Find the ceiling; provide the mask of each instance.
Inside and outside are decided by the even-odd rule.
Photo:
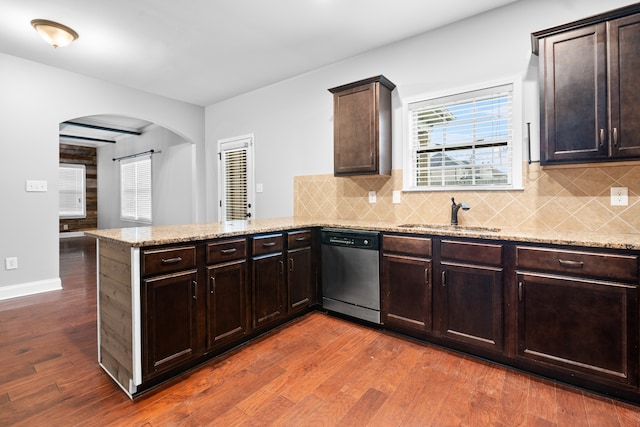
[[[0,0],[0,51],[12,55],[137,89],[202,106],[207,106],[228,98],[307,72],[509,3],[514,0],[197,0]],[[30,24],[31,19],[50,19],[66,25],[79,32],[80,38],[69,47],[55,49],[43,42]]]

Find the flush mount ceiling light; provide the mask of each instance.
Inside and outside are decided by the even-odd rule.
[[[62,24],[53,21],[41,19],[35,19],[31,21],[31,25],[36,29],[42,38],[44,40],[55,48],[68,46],[70,44],[79,37],[78,33],[72,29]]]

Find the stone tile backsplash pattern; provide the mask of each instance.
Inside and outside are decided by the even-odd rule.
[[[337,178],[332,175],[299,176],[294,178],[294,216],[302,218],[337,219],[383,221],[395,224],[412,223],[447,224],[450,218],[450,197],[455,197],[457,202],[466,202],[472,209],[459,214],[460,225],[571,231],[594,231],[606,233],[621,233],[640,232],[640,165],[628,164],[619,165],[615,164],[543,168],[537,163],[523,165],[523,178],[524,190],[514,191],[467,191],[403,192],[401,204],[392,204],[392,191],[402,189],[402,170],[394,170],[391,177],[373,177]],[[629,187],[629,206],[610,206],[610,187]],[[371,189],[377,192],[377,204],[368,203],[368,193]]]

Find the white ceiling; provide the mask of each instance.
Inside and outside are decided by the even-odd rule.
[[[0,0],[0,51],[12,55],[201,106],[205,106],[327,65],[515,1],[509,0],[181,0]],[[55,49],[43,42],[29,23],[36,18],[58,21],[76,30],[81,37],[69,47]]]

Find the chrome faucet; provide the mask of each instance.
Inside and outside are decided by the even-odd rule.
[[[452,201],[451,212],[451,225],[458,225],[458,213],[459,209],[468,210],[470,209],[470,207],[464,203],[462,203],[456,204],[455,200],[452,196],[451,201]]]

